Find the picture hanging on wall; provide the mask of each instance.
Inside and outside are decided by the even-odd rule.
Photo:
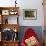
[[[26,20],[36,20],[37,18],[37,9],[23,9],[23,13],[25,21]]]

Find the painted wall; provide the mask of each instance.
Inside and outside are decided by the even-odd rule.
[[[19,22],[20,26],[43,26],[44,22],[43,24],[43,16],[44,18],[43,13],[43,9],[42,2],[44,1],[40,0],[17,0],[17,2],[18,4],[16,5],[20,7],[19,12],[19,16],[20,14],[19,18]],[[37,20],[24,20],[23,17],[24,16],[23,13],[23,9],[37,9]],[[6,0],[0,0],[0,6],[2,7],[6,6],[5,7],[15,6],[15,5],[14,1],[16,0],[8,0],[10,1]]]
[[[19,35],[20,43],[24,35],[28,28],[32,28],[35,33],[36,33],[38,38],[41,43],[43,43],[43,36],[42,27],[40,26],[21,26],[20,29]]]
[[[27,0],[29,1],[25,0],[26,1],[21,0],[23,1],[19,1],[21,5],[21,6],[20,10],[21,8],[20,15],[21,15],[19,19],[20,19],[20,25],[25,26],[43,26],[43,11],[42,0]],[[21,9],[37,9],[37,20],[24,20],[23,17],[23,10]]]

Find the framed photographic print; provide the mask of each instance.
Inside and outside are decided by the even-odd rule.
[[[9,13],[11,15],[16,15],[18,12],[14,10],[10,10]]]
[[[24,19],[26,19],[29,20],[27,19],[32,20],[36,20],[37,18],[37,9],[23,9]]]
[[[2,15],[9,15],[9,10],[2,10]]]

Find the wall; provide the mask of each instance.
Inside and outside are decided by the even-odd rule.
[[[19,1],[21,4],[21,8],[20,7],[21,11],[20,15],[21,15],[19,19],[20,19],[20,25],[25,26],[43,26],[43,11],[42,0],[31,0],[33,1],[29,0],[30,1],[24,0],[26,1],[21,2],[23,1]],[[24,20],[23,17],[23,11],[22,13],[23,10],[22,9],[37,9],[37,20]]]
[[[20,26],[43,26],[44,22],[43,24],[43,11],[42,0],[17,0],[17,2],[18,4],[16,5],[20,7],[19,12],[20,17],[19,18],[19,22]],[[24,16],[23,13],[23,9],[37,9],[37,20],[24,20],[23,17]],[[0,6],[4,7],[5,5],[5,7],[9,6],[7,7],[11,6],[15,6],[15,5],[14,1],[16,0],[8,0],[10,1],[6,0],[0,0]]]
[[[24,35],[24,34],[27,30],[28,28],[32,28],[34,32],[35,30],[35,34],[36,33],[38,38],[41,43],[43,43],[43,33],[42,35],[43,31],[42,33],[42,27],[40,26],[21,26],[20,29],[19,35],[20,43],[22,39]]]

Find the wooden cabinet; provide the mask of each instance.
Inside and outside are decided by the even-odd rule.
[[[18,42],[20,41],[7,41],[3,42],[0,42],[0,46],[18,46]]]
[[[19,7],[0,7],[0,29],[1,35],[0,33],[1,37],[0,40],[1,38],[0,45],[1,46],[18,46],[18,38],[19,26],[18,18],[19,14],[18,9],[19,11]],[[10,37],[11,37],[11,38],[10,39]],[[16,39],[16,37],[17,37],[17,38]]]
[[[18,41],[4,41],[6,42],[2,42],[3,46],[18,46]]]

